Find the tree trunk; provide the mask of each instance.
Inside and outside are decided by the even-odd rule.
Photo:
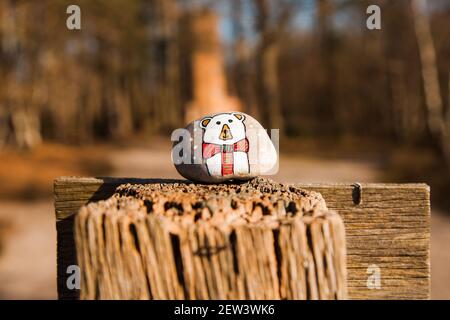
[[[3,26],[7,35],[3,44],[5,51],[11,55],[13,65],[9,79],[6,84],[7,89],[6,93],[10,111],[11,127],[15,141],[19,148],[28,149],[32,148],[41,143],[40,121],[38,112],[35,105],[32,100],[32,84],[29,78],[33,79],[31,74],[25,74],[26,70],[31,64],[30,52],[32,51],[27,45],[24,33],[20,33],[20,28],[18,24],[18,10],[16,1],[6,1],[5,11],[10,13],[5,14],[3,18],[5,19]]]
[[[258,109],[255,100],[256,100],[254,88],[250,70],[249,70],[251,58],[250,50],[245,38],[244,31],[242,8],[242,0],[232,0],[232,14],[233,32],[235,40],[234,46],[235,62],[233,70],[233,79],[232,83],[234,92],[236,92],[238,96],[243,102],[243,110],[248,113],[259,117]]]
[[[279,91],[279,86],[277,64],[278,63],[279,51],[278,45],[274,43],[267,43],[263,40],[262,48],[261,48],[257,58],[258,62],[259,79],[260,85],[259,84],[260,91],[259,93],[261,106],[263,109],[263,121],[272,129],[281,129],[283,126],[283,121],[280,102]]]
[[[155,8],[155,28],[153,36],[156,40],[157,47],[156,58],[158,61],[158,75],[159,87],[157,95],[155,110],[158,120],[163,128],[173,128],[180,124],[181,114],[179,91],[179,57],[177,37],[178,7],[176,1],[172,0],[156,0],[154,4]]]
[[[330,0],[318,0],[317,4],[318,8],[317,12],[318,54],[320,59],[320,63],[316,71],[319,75],[318,92],[316,92],[317,100],[317,110],[321,117],[325,114],[329,115],[325,118],[329,119],[322,130],[326,127],[333,132],[346,127],[347,123],[343,124],[339,123],[338,118],[337,111],[334,105],[334,85],[333,81],[334,77],[334,71],[333,54],[334,48],[331,21],[334,10],[333,5]]]
[[[283,120],[280,102],[278,72],[277,68],[279,53],[279,37],[280,33],[279,26],[271,26],[269,20],[270,8],[267,0],[256,0],[256,6],[258,13],[258,31],[261,37],[256,57],[258,76],[258,90],[259,104],[262,111],[262,116],[263,124],[271,129],[283,129]]]
[[[9,131],[8,118],[8,114],[4,105],[1,105],[0,108],[0,151],[6,144]]]
[[[40,122],[38,116],[31,110],[20,109],[14,112],[12,117],[16,139],[16,140],[20,149],[29,149],[33,148],[41,143],[42,141],[40,133]]]
[[[436,51],[433,42],[429,20],[426,11],[426,1],[420,0],[411,0],[411,6],[413,15],[415,30],[421,62],[423,84],[424,88],[428,127],[434,139],[439,143],[447,162],[450,162],[450,144],[444,116],[442,98],[440,90],[437,65],[436,56]]]

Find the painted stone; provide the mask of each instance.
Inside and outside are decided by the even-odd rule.
[[[258,176],[275,174],[278,168],[278,159],[277,150],[267,132],[258,121],[248,115],[241,112],[227,112],[205,116],[188,124],[186,128],[177,130],[172,135],[174,146],[172,152],[172,159],[178,172],[187,179],[198,182],[213,183],[235,180],[247,180]],[[272,139],[278,139],[277,132],[272,133]]]

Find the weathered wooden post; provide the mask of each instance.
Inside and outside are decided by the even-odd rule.
[[[430,208],[429,187],[424,184],[299,184],[291,186],[294,188],[320,192],[326,202],[328,209],[336,210],[342,218],[346,229],[346,238],[348,298],[353,299],[427,299],[430,295]],[[134,221],[139,225],[136,230],[125,233],[124,243],[133,248],[133,240],[142,238],[142,218],[146,221],[146,226],[155,226],[155,221],[150,221],[146,213],[156,202],[154,197],[167,197],[167,188],[187,190],[193,195],[185,181],[148,179],[76,178],[60,178],[55,181],[55,202],[58,237],[58,293],[60,299],[75,299],[79,297],[79,290],[69,290],[66,284],[68,276],[67,271],[68,266],[77,264],[74,236],[74,219],[77,214],[81,214],[80,218],[91,217],[90,228],[96,227],[94,222],[114,208],[120,208],[129,213],[119,225],[123,227]],[[103,292],[115,293],[128,292],[126,297],[147,298],[145,290],[131,292],[124,290],[115,291],[108,287],[117,282],[99,281],[105,286]],[[178,293],[183,298],[192,298],[203,297],[195,287],[187,296],[185,290],[179,291],[173,289],[172,294]],[[116,192],[117,197],[132,196],[131,200],[124,201],[114,197],[104,203],[93,203],[78,213],[83,205],[111,197]],[[302,292],[290,290],[274,290],[284,297],[298,299],[302,296],[288,296],[293,292]],[[101,239],[102,230],[97,223],[96,231],[89,234],[96,235],[93,239]],[[132,272],[136,275],[145,274],[148,278],[152,273],[144,269],[142,273]],[[130,270],[137,270],[135,265],[129,263],[130,256],[126,256]],[[91,271],[98,267],[95,258],[89,268]],[[107,251],[102,251],[96,258],[108,257]],[[308,216],[305,220],[298,225],[308,228]],[[177,210],[176,201],[174,208],[165,207],[164,211]],[[203,270],[214,267],[202,262]],[[280,277],[280,283],[287,283],[287,278]],[[78,219],[79,227],[84,225],[82,220]],[[132,281],[140,282],[139,276]],[[134,250],[124,250],[133,254]],[[336,290],[331,290],[336,298]],[[145,213],[145,218],[138,216]],[[156,192],[162,190],[163,194]]]

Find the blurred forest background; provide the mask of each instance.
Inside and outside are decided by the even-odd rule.
[[[82,30],[68,30],[66,8],[75,1],[57,0],[38,1],[16,0],[0,0],[0,147],[30,150],[46,142],[79,145],[128,139],[138,134],[161,136],[185,124],[187,108],[202,80],[196,81],[193,58],[205,45],[220,46],[227,92],[238,99],[241,110],[255,116],[268,128],[280,128],[282,132],[281,148],[293,150],[299,138],[330,142],[329,147],[347,143],[368,151],[391,150],[389,179],[431,182],[437,191],[450,188],[450,75],[450,0],[402,0],[393,1],[337,0],[238,0],[194,1],[170,0],[94,1],[80,0]],[[381,7],[382,30],[368,30],[366,9],[371,3]],[[205,30],[196,33],[196,23],[202,25]],[[215,40],[214,28],[220,31]],[[216,20],[203,17],[217,15]]]
[[[298,181],[426,182],[432,186],[433,208],[441,207],[443,213],[450,212],[450,21],[450,0],[104,0],[0,0],[0,255],[2,250],[2,237],[11,239],[0,262],[0,297],[54,297],[54,250],[55,235],[51,199],[53,178],[62,175],[111,175],[179,178],[170,162],[170,133],[194,118],[218,110],[238,109],[255,117],[267,128],[280,128],[281,173],[276,179]],[[450,297],[449,254],[445,254],[449,240],[450,214],[437,214],[433,224],[433,253],[439,267],[433,273],[436,284],[448,287],[435,289],[436,297]],[[66,28],[67,7],[73,3],[81,7],[81,31]],[[381,30],[369,30],[366,25],[368,5],[378,5],[381,9]],[[31,263],[37,268],[35,274],[21,266]],[[14,224],[19,227],[14,235]]]

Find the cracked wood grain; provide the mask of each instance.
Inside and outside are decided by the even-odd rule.
[[[356,202],[355,185],[342,184],[294,184],[297,188],[318,192],[323,196],[329,209],[337,211],[344,221],[346,230],[347,244],[348,292],[351,299],[426,299],[430,297],[430,190],[426,184],[360,184],[360,201]],[[76,256],[73,229],[74,217],[82,206],[88,203],[109,198],[122,184],[172,184],[176,188],[185,186],[186,181],[180,180],[104,178],[102,179],[90,178],[65,177],[55,180],[55,205],[58,248],[58,292],[61,299],[75,299],[79,297],[79,291],[66,289],[67,265],[76,264]],[[372,265],[377,265],[381,272],[381,289],[371,289],[367,288],[368,269]]]

